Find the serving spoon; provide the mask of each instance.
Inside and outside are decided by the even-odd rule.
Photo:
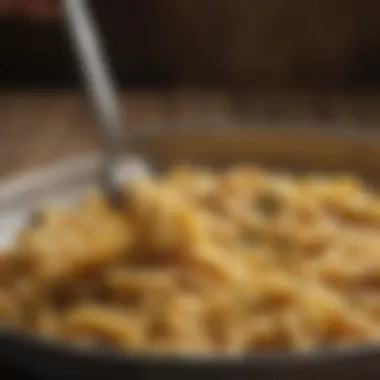
[[[99,134],[103,147],[103,158],[99,175],[100,186],[113,205],[119,206],[123,198],[118,178],[121,165],[126,149],[126,137],[122,114],[119,104],[117,87],[100,36],[93,14],[87,0],[62,0],[62,7],[64,19],[74,51],[77,56],[84,87],[95,114]]]

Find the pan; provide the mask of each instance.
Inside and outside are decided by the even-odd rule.
[[[349,348],[332,348],[304,353],[286,352],[241,356],[166,356],[162,355],[140,356],[108,350],[77,348],[4,328],[0,328],[0,354],[3,361],[23,370],[28,375],[43,379],[124,379],[206,379],[212,376],[221,379],[291,379],[305,377],[312,379],[374,379],[380,377],[380,346],[364,346]],[[143,168],[146,161],[154,169],[161,170],[173,164],[189,163],[222,167],[239,163],[252,163],[290,171],[325,172],[347,172],[359,175],[374,185],[379,186],[380,138],[375,134],[364,134],[359,131],[329,132],[315,132],[299,129],[257,129],[240,131],[235,130],[157,133],[134,135],[131,144],[137,154],[125,160],[123,174],[130,179]],[[0,244],[4,246],[11,244],[17,229],[24,223],[33,210],[46,203],[74,203],[89,189],[96,186],[96,175],[100,159],[95,155],[90,157],[79,157],[67,162],[36,170],[0,183]]]

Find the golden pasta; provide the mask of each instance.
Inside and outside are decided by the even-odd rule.
[[[75,208],[42,210],[36,224],[23,228],[11,251],[0,256],[0,322],[7,326],[77,344],[102,345],[131,352],[216,353],[246,353],[279,350],[306,350],[333,345],[366,343],[380,339],[380,196],[355,178],[344,176],[327,177],[317,176],[300,177],[280,174],[246,166],[218,172],[189,168],[178,168],[159,178],[146,178],[128,186],[126,193],[128,200],[124,209],[113,210],[101,194],[90,194]]]

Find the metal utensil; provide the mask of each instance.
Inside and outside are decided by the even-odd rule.
[[[117,173],[120,161],[124,153],[126,144],[122,119],[115,82],[112,76],[110,67],[107,61],[107,55],[104,50],[96,23],[87,0],[62,0],[62,6],[65,22],[80,65],[83,83],[96,115],[98,129],[104,150],[104,158],[100,173],[100,184],[112,202],[118,205],[121,199]]]

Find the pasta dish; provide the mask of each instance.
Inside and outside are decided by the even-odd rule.
[[[181,166],[157,178],[144,178],[125,187],[125,206],[115,211],[100,193],[88,194],[79,205],[72,208],[48,207],[41,211],[36,222],[23,228],[10,251],[0,255],[0,322],[4,325],[78,345],[103,346],[134,352],[201,353],[249,353],[279,350],[308,350],[320,347],[375,341],[380,338],[380,196],[353,176],[294,176],[242,165],[222,172]]]

